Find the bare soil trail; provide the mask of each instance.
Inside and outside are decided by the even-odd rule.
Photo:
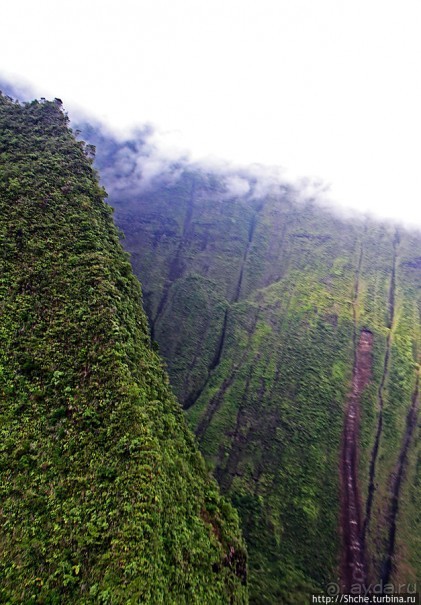
[[[367,330],[362,330],[359,339],[355,352],[351,392],[348,397],[343,438],[340,470],[341,480],[341,522],[343,543],[341,572],[342,584],[342,589],[347,592],[356,585],[364,586],[366,582],[366,570],[362,526],[361,501],[358,482],[358,451],[361,396],[371,377],[372,363],[373,334]]]

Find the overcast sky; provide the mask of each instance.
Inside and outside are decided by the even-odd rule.
[[[331,196],[341,204],[421,224],[421,84],[421,0],[62,0],[23,0],[3,5],[0,26],[0,76],[34,85],[37,96],[60,97],[71,114],[79,106],[119,130],[149,121],[163,132],[162,143],[187,148],[195,159],[211,154],[238,163],[255,162],[282,166],[290,177],[304,176],[319,178],[331,185]]]

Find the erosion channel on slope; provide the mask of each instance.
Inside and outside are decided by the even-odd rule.
[[[342,575],[342,588],[348,592],[354,585],[365,586],[366,572],[363,540],[362,536],[361,503],[358,481],[358,449],[360,406],[361,396],[371,377],[373,334],[367,330],[362,330],[356,350],[353,370],[352,387],[347,403],[340,473],[342,490],[341,499],[341,520],[343,547],[341,577]]]

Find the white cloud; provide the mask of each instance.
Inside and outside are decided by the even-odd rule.
[[[247,180],[236,175],[231,175],[233,176],[229,176],[225,179],[225,183],[228,191],[228,195],[233,197],[238,196],[242,196],[248,194],[250,190],[250,184]]]
[[[291,178],[307,176],[331,183],[331,196],[344,205],[421,223],[421,184],[419,176],[419,142],[421,138],[421,93],[418,64],[421,53],[421,38],[418,33],[421,11],[419,0],[405,0],[401,2],[324,0],[180,0],[172,3],[165,0],[74,1],[22,0],[3,8],[0,48],[5,75],[20,76],[35,84],[40,95],[61,97],[69,109],[80,106],[121,131],[148,122],[167,133],[165,138],[174,155],[176,148],[189,149],[194,160],[213,154],[240,164],[253,163],[283,166]],[[150,176],[159,166],[152,162],[147,170]]]

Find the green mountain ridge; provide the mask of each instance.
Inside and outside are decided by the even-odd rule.
[[[147,321],[141,306],[141,290],[118,240],[118,234],[89,158],[90,149],[74,139],[59,100],[20,104],[0,95],[0,291],[0,496],[0,599],[2,603],[102,603],[107,604],[134,603],[247,603],[246,554],[235,510],[220,495],[215,481],[211,479],[168,383],[160,358],[151,348]]]
[[[351,584],[405,586],[411,592],[421,572],[419,407],[421,232],[368,218],[345,218],[307,198],[293,186],[246,169],[225,171],[191,165],[185,157],[171,163],[150,147],[147,129],[122,142],[97,126],[81,128],[85,140],[98,146],[96,165],[107,188],[128,256],[123,251],[92,167],[93,148],[74,141],[59,101],[19,105],[1,96],[0,228],[2,233],[0,330],[1,464],[1,577],[0,600],[10,603],[246,603],[262,605],[308,603],[311,591],[325,592],[330,582],[347,591]],[[140,281],[151,333],[167,363],[170,381],[206,461],[207,469],[185,424],[151,340],[130,264]],[[207,475],[209,468],[238,512],[249,553],[249,591],[245,586],[246,556],[236,514]],[[236,195],[232,177],[248,182],[248,192]],[[148,161],[163,168],[148,179]],[[354,572],[358,560],[363,577]],[[358,558],[351,554],[357,540]]]
[[[184,406],[203,453],[223,489],[239,511],[250,555],[250,602],[260,604],[307,602],[309,591],[324,590],[331,581],[342,585],[344,538],[340,464],[345,422],[359,335],[364,332],[370,335],[369,379],[360,396],[357,461],[361,544],[365,553],[366,583],[413,584],[421,576],[419,452],[417,419],[419,403],[417,375],[420,359],[421,233],[371,219],[345,219],[310,200],[297,203],[293,189],[285,185],[264,196],[230,194],[222,176],[209,171],[184,167],[176,182],[156,183],[131,196],[129,189],[111,199],[134,270],[144,284],[144,301],[153,336],[167,362],[171,383]]]

